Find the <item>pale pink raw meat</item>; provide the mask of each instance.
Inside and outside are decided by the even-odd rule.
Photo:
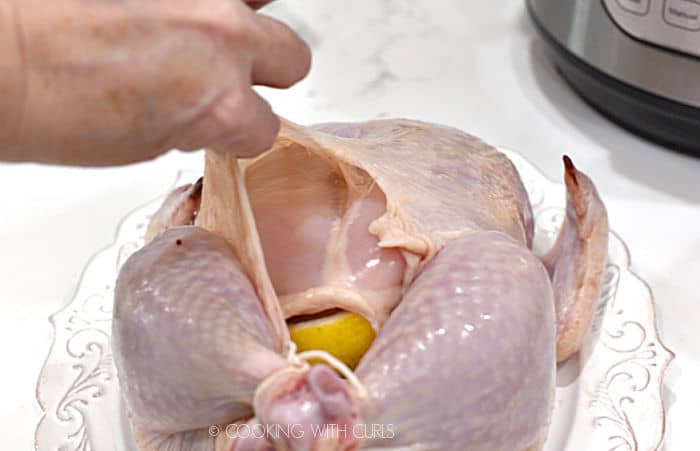
[[[409,120],[387,120],[353,124],[328,124],[307,128],[285,122],[273,148],[257,159],[242,161],[208,151],[200,203],[196,187],[184,188],[166,201],[151,229],[161,233],[123,265],[116,288],[113,340],[116,362],[136,441],[141,449],[184,451],[276,449],[307,450],[396,449],[514,451],[539,449],[546,435],[553,398],[555,363],[577,351],[588,329],[606,256],[608,217],[591,181],[565,160],[569,213],[556,247],[541,262],[530,250],[533,234],[532,212],[523,186],[511,162],[497,150],[458,130]],[[344,378],[324,365],[308,366],[307,355],[295,356],[284,319],[338,308],[364,315],[379,333],[354,373],[330,357],[325,358]],[[224,429],[230,422],[260,428],[300,427],[304,434],[269,434],[256,438],[207,433],[212,425]],[[336,426],[329,434],[314,435],[315,427]]]

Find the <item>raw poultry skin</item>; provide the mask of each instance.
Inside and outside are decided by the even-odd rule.
[[[286,121],[273,148],[251,162],[207,152],[203,183],[179,188],[153,218],[147,238],[156,237],[123,265],[116,286],[113,332],[115,360],[137,443],[141,450],[329,450],[380,449],[506,451],[539,450],[546,435],[553,398],[556,363],[577,352],[588,330],[606,256],[608,230],[606,212],[591,182],[566,159],[567,215],[557,243],[542,261],[532,253],[533,219],[527,195],[511,162],[497,150],[458,130],[409,120],[385,120],[354,124],[326,124],[306,129]],[[344,368],[345,379],[325,365],[310,366],[293,352],[285,319],[334,308],[354,311],[368,318],[378,330],[378,336],[353,373]],[[268,434],[259,439],[208,434],[208,426],[235,423],[261,426],[302,426],[304,434]],[[313,426],[345,425],[324,434],[313,434]]]

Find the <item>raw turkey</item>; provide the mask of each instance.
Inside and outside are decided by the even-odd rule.
[[[564,157],[567,213],[554,248],[541,258],[532,253],[533,217],[525,189],[511,161],[496,149],[459,130],[410,120],[383,120],[352,124],[324,124],[308,128],[285,122],[273,148],[253,160],[241,160],[207,151],[204,180],[176,189],[152,219],[144,248],[131,256],[121,269],[116,286],[113,331],[114,358],[138,449],[165,451],[264,450],[410,450],[503,451],[540,450],[546,436],[552,408],[556,364],[579,351],[590,325],[606,259],[608,229],[606,212],[591,181]],[[324,352],[295,353],[286,320],[340,309],[364,316],[378,334],[354,371]]]

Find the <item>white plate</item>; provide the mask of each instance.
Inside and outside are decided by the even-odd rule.
[[[555,410],[545,451],[652,451],[660,446],[664,430],[664,411],[661,391],[663,375],[673,355],[660,341],[657,333],[653,299],[648,286],[629,270],[630,260],[626,247],[617,235],[611,233],[609,243],[609,259],[604,278],[604,284],[592,331],[580,356],[572,359],[558,369]],[[149,217],[161,204],[161,197],[131,212],[119,225],[114,242],[94,255],[85,267],[74,296],[67,305],[49,318],[55,329],[54,341],[41,372],[37,386],[37,399],[44,413],[36,429],[35,444],[38,451],[81,451],[134,450],[115,374],[110,346],[110,329],[114,282],[120,265],[143,244],[143,237]],[[564,187],[560,183],[552,182],[522,157],[513,152],[504,150],[518,168],[530,196],[536,219],[535,249],[540,253],[549,248],[563,219]],[[180,172],[175,185],[196,180],[200,174]]]

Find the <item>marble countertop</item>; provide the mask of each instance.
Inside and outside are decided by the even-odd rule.
[[[555,180],[561,178],[561,154],[566,153],[594,179],[608,207],[611,225],[630,247],[634,270],[651,285],[656,298],[662,339],[678,355],[667,375],[665,393],[668,410],[666,450],[687,450],[695,440],[694,413],[700,402],[700,326],[700,299],[695,284],[700,274],[700,160],[677,154],[643,140],[610,123],[577,97],[558,76],[529,21],[522,1],[486,2],[397,0],[338,2],[323,0],[281,0],[266,11],[288,22],[308,40],[315,51],[311,76],[289,91],[260,90],[278,113],[298,123],[403,116],[452,125],[480,136],[491,144],[519,151]],[[122,168],[86,169],[0,164],[0,186],[5,212],[0,227],[0,348],[4,361],[0,390],[0,426],[4,449],[20,450],[33,449],[33,433],[41,412],[35,400],[36,380],[53,335],[47,318],[65,303],[85,263],[94,252],[110,242],[120,219],[136,206],[165,192],[179,168],[202,168],[202,154],[172,152],[154,161]]]

